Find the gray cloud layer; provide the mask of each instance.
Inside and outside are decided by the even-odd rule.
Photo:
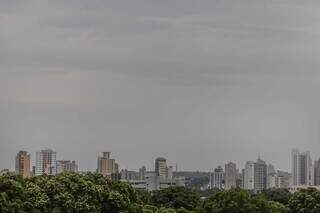
[[[259,153],[263,158],[281,168],[288,169],[290,149],[294,147],[311,150],[315,157],[320,156],[319,114],[320,66],[320,2],[311,0],[163,0],[159,1],[141,0],[121,0],[117,1],[85,0],[56,1],[42,0],[21,1],[17,0],[0,0],[0,168],[13,168],[15,152],[23,148],[33,153],[45,147],[56,149],[60,158],[78,160],[82,169],[95,169],[97,153],[110,149],[122,166],[134,170],[145,163],[151,169],[154,157],[165,155],[173,165],[176,161],[182,169],[195,169],[208,170],[229,160],[243,164],[245,160],[255,159]]]

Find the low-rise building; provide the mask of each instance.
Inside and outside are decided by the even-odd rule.
[[[170,179],[161,177],[159,176],[154,172],[147,172],[146,175],[145,180],[126,180],[136,189],[142,189],[150,191],[163,189],[166,188],[174,186],[185,186],[185,178],[182,177]]]
[[[294,193],[299,191],[303,189],[313,188],[319,191],[320,191],[320,186],[316,186],[302,185],[298,185],[296,186],[291,186],[288,188],[289,192]]]
[[[66,171],[73,172],[78,172],[78,166],[76,162],[75,161],[65,160],[58,160],[56,161],[57,167],[57,173],[68,172]]]

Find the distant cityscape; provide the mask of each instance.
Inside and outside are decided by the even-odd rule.
[[[101,174],[115,181],[124,181],[130,183],[135,189],[144,189],[149,191],[162,189],[172,186],[184,186],[200,190],[226,190],[237,187],[252,191],[257,193],[270,188],[286,188],[293,192],[302,188],[313,187],[320,189],[320,159],[313,161],[309,151],[301,152],[297,149],[293,149],[291,153],[291,172],[287,171],[277,170],[272,164],[268,164],[259,157],[254,161],[249,160],[245,164],[244,168],[240,169],[234,162],[227,162],[224,166],[219,166],[210,172],[192,172],[178,171],[178,166],[167,165],[167,160],[162,157],[156,158],[154,162],[154,170],[148,171],[145,166],[141,166],[138,171],[132,171],[125,169],[120,170],[119,165],[111,156],[111,152],[102,152],[97,158],[97,167],[96,172]],[[45,149],[40,151],[36,152],[36,158],[35,165],[31,166],[31,155],[26,151],[19,151],[16,156],[15,161],[15,173],[26,178],[45,174],[48,175],[55,175],[66,171],[75,172],[79,172],[77,162],[73,160],[57,160],[57,153],[51,149]],[[6,169],[0,172],[2,173],[11,172]]]

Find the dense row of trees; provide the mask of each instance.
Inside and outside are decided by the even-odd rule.
[[[183,187],[174,187],[153,192],[139,191],[134,190],[130,185],[120,182],[113,182],[106,178],[98,174],[92,173],[83,174],[69,173],[65,173],[54,176],[41,176],[28,179],[23,179],[19,176],[8,174],[0,176],[0,212],[20,213],[27,212],[37,213],[44,212],[64,213],[83,212],[101,212],[116,213],[120,212],[133,213],[232,213],[236,212],[241,213],[320,213],[320,192],[313,189],[303,190],[294,194],[290,194],[287,190],[281,189],[268,190],[258,195],[253,195],[244,190],[238,189],[234,189],[226,191],[212,191],[207,198],[202,199],[199,193]]]

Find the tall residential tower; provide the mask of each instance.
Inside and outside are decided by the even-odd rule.
[[[225,189],[229,189],[234,188],[237,186],[237,173],[238,173],[236,168],[236,164],[231,162],[230,162],[225,165]]]
[[[319,186],[320,184],[320,159],[316,160],[314,162],[314,185],[315,185]]]
[[[155,171],[156,175],[162,178],[167,178],[168,173],[167,168],[168,170],[167,166],[166,159],[162,157],[158,157],[160,158],[156,158],[155,163]]]
[[[36,152],[36,166],[35,175],[41,175],[45,174],[50,175],[54,175],[57,173],[56,162],[56,152],[50,149],[46,149],[44,150],[43,150]]]
[[[244,189],[250,190],[254,190],[254,168],[255,162],[251,161],[247,161],[245,165],[244,174],[244,181],[243,186],[244,184]]]
[[[17,154],[15,162],[15,173],[19,175],[20,175],[25,178],[30,177],[30,155],[25,151],[21,151]]]
[[[259,158],[261,157],[259,157],[254,165],[254,189],[256,192],[260,192],[266,189],[267,189],[267,165],[264,161]]]
[[[313,181],[312,160],[310,156],[310,152],[306,152],[300,153],[298,149],[293,149],[292,152],[291,157],[292,165],[291,163],[292,175],[292,185],[296,186],[303,185],[313,185]]]
[[[100,155],[97,160],[97,172],[102,174],[102,175],[111,177],[111,175],[117,173],[117,167],[115,161],[115,159],[111,159],[111,152],[103,152],[101,157]]]
[[[214,172],[210,174],[210,188],[213,189],[223,189],[224,187],[224,172],[222,167],[220,166],[218,166],[215,170],[214,168]]]

